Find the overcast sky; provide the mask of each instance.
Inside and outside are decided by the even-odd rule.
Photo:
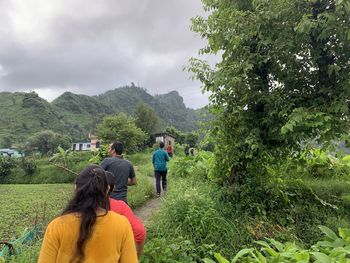
[[[190,74],[181,70],[191,56],[197,56],[198,49],[205,46],[205,41],[190,30],[190,18],[203,13],[200,0],[0,0],[0,91],[35,91],[42,97],[50,101],[66,91],[80,94],[95,95],[133,82],[147,89],[152,95],[166,93],[172,90],[177,90],[183,98],[187,107],[196,108],[204,106],[208,102],[207,97],[200,92],[200,83],[189,80]]]

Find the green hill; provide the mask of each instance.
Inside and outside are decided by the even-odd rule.
[[[133,115],[137,105],[142,102],[145,103],[154,109],[160,120],[160,125],[159,129],[163,129],[167,126],[173,126],[182,131],[191,131],[198,128],[199,114],[195,110],[187,108],[183,103],[183,99],[175,90],[166,94],[153,96],[148,93],[145,89],[134,86],[127,86],[111,90],[96,96],[91,96],[75,94],[67,91],[50,103],[40,97],[34,92],[27,93],[17,92],[16,93],[4,92],[0,92],[0,147],[7,147],[14,144],[19,145],[25,143],[27,138],[36,132],[48,129],[71,136],[73,140],[83,140],[87,138],[88,133],[93,131],[97,124],[101,121],[104,116],[124,112]]]

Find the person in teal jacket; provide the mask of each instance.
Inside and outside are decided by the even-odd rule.
[[[167,167],[166,165],[169,160],[169,158],[168,154],[164,149],[164,143],[160,141],[159,148],[159,149],[154,152],[152,157],[152,161],[154,169],[156,181],[156,186],[157,196],[160,197],[161,192],[160,181],[162,181],[162,187],[163,191],[166,191],[167,187],[167,177],[166,179],[167,173]]]

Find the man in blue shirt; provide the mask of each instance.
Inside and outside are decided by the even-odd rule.
[[[162,180],[162,187],[163,191],[166,191],[167,185],[167,178],[166,180],[167,173],[167,169],[166,164],[169,160],[169,157],[167,153],[164,149],[164,143],[160,141],[159,147],[160,148],[153,153],[152,161],[155,173],[156,181],[156,186],[157,196],[160,197],[161,190],[160,185],[160,180]]]

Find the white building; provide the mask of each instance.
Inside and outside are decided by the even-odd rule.
[[[72,150],[75,151],[90,151],[91,149],[91,142],[75,142],[77,143],[72,143]]]

